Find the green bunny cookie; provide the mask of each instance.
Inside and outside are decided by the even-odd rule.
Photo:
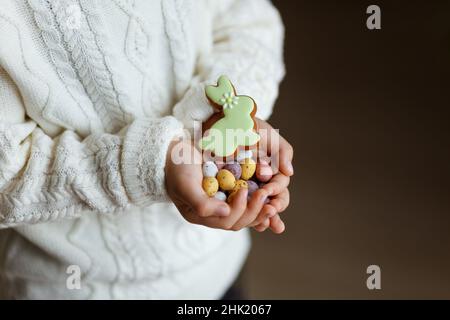
[[[254,131],[255,122],[251,115],[255,112],[256,105],[251,97],[235,95],[234,87],[230,81],[226,76],[221,76],[218,81],[218,86],[207,86],[205,90],[206,94],[210,101],[222,107],[224,117],[214,123],[208,131],[206,136],[199,140],[199,147],[203,150],[209,150],[213,152],[215,156],[226,157],[231,155],[240,147],[247,147],[255,145],[260,139],[259,135]]]

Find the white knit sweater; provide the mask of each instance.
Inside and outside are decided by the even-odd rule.
[[[249,244],[247,231],[235,233],[211,229],[186,223],[167,197],[164,185],[164,166],[168,143],[196,120],[204,120],[212,113],[203,92],[204,83],[213,83],[222,72],[233,80],[240,94],[250,94],[258,103],[258,117],[269,117],[283,73],[282,52],[283,28],[277,11],[265,0],[1,0],[0,13],[0,298],[114,299],[131,298],[219,298],[234,279],[248,251]],[[67,268],[71,265],[79,266],[81,273],[81,289],[67,289]]]

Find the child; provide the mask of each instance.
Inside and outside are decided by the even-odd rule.
[[[126,0],[3,0],[0,14],[0,228],[0,299],[215,299],[221,297],[236,277],[249,249],[248,225],[262,231],[269,227],[278,234],[285,229],[278,213],[285,209],[289,201],[287,188],[292,170],[292,149],[284,139],[279,139],[280,171],[247,207],[245,191],[240,192],[231,205],[207,197],[201,188],[201,169],[199,165],[175,164],[170,156],[173,149],[182,144],[186,148],[192,148],[192,142],[180,139],[184,129],[191,129],[195,120],[204,121],[213,113],[204,95],[204,85],[214,83],[219,74],[227,74],[241,93],[251,95],[258,103],[258,118],[267,120],[277,94],[277,87],[283,76],[282,50],[283,28],[277,12],[267,0]],[[264,120],[258,120],[260,128],[271,128]],[[264,138],[260,143],[269,145],[274,142]],[[267,205],[263,202],[269,194],[272,198]]]

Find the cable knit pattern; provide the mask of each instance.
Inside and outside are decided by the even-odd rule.
[[[87,24],[92,30],[98,51],[102,56],[104,63],[105,69],[99,72],[96,77],[101,84],[105,71],[110,75],[112,87],[109,87],[104,94],[100,94],[100,98],[104,100],[108,108],[108,112],[114,112],[113,109],[120,109],[121,120],[125,123],[130,121],[135,117],[132,113],[133,106],[129,97],[130,93],[125,90],[129,87],[125,84],[119,66],[123,71],[124,65],[114,57],[118,46],[111,43],[111,35],[106,33],[107,28],[101,12],[105,0],[71,0],[75,3],[79,2],[84,14],[86,15]],[[107,102],[108,93],[112,94],[114,92],[117,96],[118,101],[110,106]],[[113,128],[113,132],[121,128],[119,124]],[[80,29],[84,28],[82,22]]]
[[[129,17],[128,32],[125,46],[125,50],[128,58],[142,76],[142,104],[145,105],[147,103],[151,105],[156,113],[164,114],[162,98],[164,90],[161,89],[161,85],[152,76],[151,47],[152,44],[159,45],[152,43],[152,37],[149,25],[136,8],[136,0],[114,0],[118,7]]]
[[[164,169],[166,153],[159,150],[167,150],[168,142],[182,134],[181,125],[172,118],[136,120],[131,126],[125,138],[106,134],[91,135],[82,143],[74,133],[67,131],[54,141],[50,140],[40,129],[34,131],[31,140],[32,147],[28,165],[20,180],[6,187],[0,198],[1,215],[0,227],[11,226],[21,222],[33,222],[53,220],[59,217],[74,216],[78,210],[87,209],[104,213],[125,209],[130,204],[128,196],[138,205],[148,205],[153,202],[165,200],[164,181]],[[10,130],[14,126],[8,126],[3,133],[4,144],[12,154],[20,149],[20,145]],[[33,129],[29,124],[23,124]],[[51,156],[54,151],[56,156]]]
[[[87,19],[91,19],[91,15],[86,15],[81,11],[87,4],[82,0],[79,5],[75,1],[63,0],[53,0],[49,2],[42,0],[29,0],[30,5],[34,9],[36,21],[42,32],[43,39],[49,48],[56,66],[60,73],[61,78],[68,81],[68,85],[80,86],[78,79],[73,68],[75,68],[80,80],[104,123],[107,130],[115,131],[124,125],[124,114],[120,107],[117,94],[112,83],[112,76],[106,65],[106,59],[99,50],[95,35],[91,29]],[[69,25],[70,18],[68,9],[70,7],[79,8],[80,18],[86,21],[80,21],[80,28]],[[64,49],[58,32],[61,32],[68,50],[68,53]],[[68,54],[70,55],[73,63],[69,62]],[[56,21],[52,22],[53,16]]]
[[[282,25],[277,12],[268,0],[2,0],[0,11],[0,43],[8,45],[0,47],[0,249],[0,298],[21,299],[112,299],[219,298],[235,278],[250,247],[247,231],[232,233],[193,225],[185,221],[167,197],[165,186],[165,164],[169,144],[193,126],[193,120],[204,121],[213,112],[204,95],[204,83],[213,83],[221,72],[230,76],[240,93],[252,95],[258,103],[259,117],[267,118],[270,114],[284,70],[282,59]],[[81,287],[72,291],[68,286],[68,266],[79,266],[81,274]]]
[[[73,99],[77,101],[80,108],[89,118],[93,117],[88,108],[92,103],[89,99],[85,99],[84,92],[85,90],[81,84],[71,63],[70,63],[68,54],[65,50],[62,42],[62,38],[56,27],[56,23],[52,14],[49,3],[47,1],[37,0],[28,0],[28,3],[34,11],[35,22],[40,29],[42,38],[48,48],[48,51],[53,63],[54,64],[59,75]]]
[[[186,29],[186,24],[182,23],[187,19],[183,19],[183,15],[187,14],[187,2],[179,0],[168,0],[162,2],[163,13],[166,22],[165,29],[170,42],[171,55],[173,59],[173,63],[175,82],[177,94],[180,97],[186,89],[193,71],[193,65],[185,62],[189,59],[190,48],[189,43],[187,43]]]

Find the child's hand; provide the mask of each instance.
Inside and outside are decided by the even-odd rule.
[[[252,195],[251,200],[247,203],[247,189],[241,189],[234,198],[232,202],[228,204],[220,200],[208,197],[202,188],[202,182],[203,176],[201,167],[202,159],[200,152],[189,142],[185,141],[180,141],[176,142],[172,142],[168,152],[166,163],[166,185],[168,194],[180,212],[187,221],[192,223],[220,229],[236,231],[249,226],[257,225],[256,220],[261,215],[263,207],[267,207],[270,205],[263,205],[271,189],[276,187],[270,183],[267,188],[258,190]],[[188,160],[178,164],[174,162],[174,155],[179,156],[189,154]]]
[[[292,146],[282,137],[266,122],[256,118],[260,136],[259,149],[266,151],[274,163],[271,164],[276,170],[273,177],[262,189],[267,191],[271,197],[270,202],[263,207],[263,210],[253,225],[256,230],[260,232],[265,231],[269,226],[274,233],[282,233],[286,227],[278,214],[286,209],[289,204],[289,192],[288,187],[290,180],[290,176],[294,174],[292,165],[293,151]]]

